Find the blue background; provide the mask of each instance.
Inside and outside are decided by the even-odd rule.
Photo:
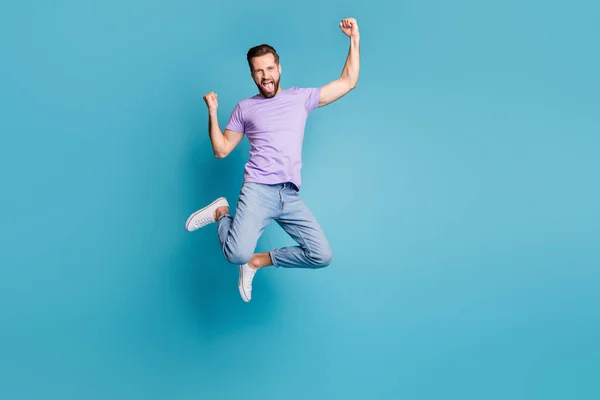
[[[592,2],[492,1],[312,1],[288,3],[169,1],[71,1],[3,1],[0,7],[0,163],[2,195],[0,201],[0,398],[5,399],[535,399],[600,399],[600,188],[599,7]],[[302,193],[328,235],[334,251],[334,264],[321,271],[265,269],[256,276],[253,302],[244,304],[237,293],[237,270],[220,255],[215,224],[189,235],[183,228],[187,215],[223,194],[235,204],[249,147],[246,139],[226,160],[213,159],[207,132],[207,111],[201,96],[212,90],[219,94],[222,128],[237,101],[256,93],[245,59],[247,48],[265,42],[274,45],[282,57],[282,86],[319,86],[339,77],[349,45],[338,27],[340,18],[357,17],[361,33],[361,76],[356,90],[336,103],[313,112],[307,124]],[[270,225],[259,243],[259,250],[292,243],[279,227]]]

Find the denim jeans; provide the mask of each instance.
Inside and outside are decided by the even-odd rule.
[[[332,251],[323,231],[313,215],[305,204],[295,186],[289,183],[270,185],[258,183],[245,182],[241,188],[234,218],[229,214],[222,215],[218,221],[218,234],[223,254],[228,262],[240,265],[248,262],[254,253],[259,238],[268,224],[274,219],[299,245],[274,249],[269,252],[274,266],[289,268],[321,268],[329,265],[332,260]]]

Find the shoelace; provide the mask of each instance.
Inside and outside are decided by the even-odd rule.
[[[213,219],[209,217],[205,217],[207,218],[200,219],[195,221],[196,228],[197,227],[207,224],[213,221]]]
[[[250,291],[251,289],[251,283],[256,271],[248,267],[249,268],[245,268],[246,270],[245,274],[247,274],[246,279],[244,279],[244,286],[246,290]]]

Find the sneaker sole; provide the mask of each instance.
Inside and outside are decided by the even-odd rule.
[[[193,213],[186,221],[185,225],[185,229],[190,232],[193,231],[189,229],[189,225],[191,221],[195,216],[213,206],[217,203],[223,200],[227,201],[224,197],[220,197],[207,206]]]

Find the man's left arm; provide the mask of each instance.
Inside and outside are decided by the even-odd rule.
[[[360,66],[359,54],[360,50],[360,36],[356,19],[352,18],[345,18],[340,23],[340,28],[344,34],[350,38],[350,45],[348,55],[341,76],[337,79],[327,84],[321,88],[321,92],[318,107],[322,107],[331,103],[339,99],[356,87],[358,81]]]

